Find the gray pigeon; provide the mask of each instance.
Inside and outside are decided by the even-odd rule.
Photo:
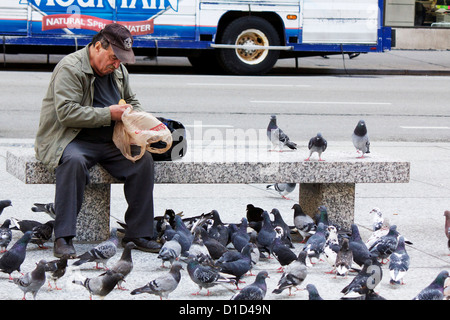
[[[309,152],[309,157],[305,159],[305,161],[309,161],[313,153],[318,153],[319,161],[324,161],[321,156],[323,152],[327,149],[327,142],[325,138],[324,139],[321,133],[317,133],[317,135],[309,140],[308,146]]]
[[[269,140],[273,145],[275,149],[275,150],[282,151],[282,148],[286,146],[290,149],[294,150],[297,149],[297,144],[291,141],[287,135],[282,131],[282,129],[277,126],[277,120],[276,115],[272,115],[269,123],[267,129],[267,136]]]
[[[263,300],[265,296],[267,291],[266,278],[270,278],[267,271],[260,271],[257,275],[255,281],[251,284],[245,287],[239,292],[231,297],[231,300]]]
[[[4,209],[7,207],[12,206],[12,201],[10,200],[1,200],[0,203],[0,215],[2,214]]]
[[[263,213],[263,223],[261,228],[257,235],[257,243],[260,251],[263,252],[262,251],[266,252],[270,254],[270,248],[276,236],[276,231],[275,231],[269,216],[269,212],[265,211]]]
[[[51,285],[50,280],[53,280],[55,286],[55,290],[60,290],[62,289],[57,287],[57,281],[65,274],[68,263],[69,255],[63,255],[61,258],[47,262],[45,267],[45,271],[49,273],[49,282],[48,286],[52,289]]]
[[[413,300],[443,300],[444,296],[444,285],[446,280],[449,276],[449,272],[443,269],[433,281],[432,283],[420,291],[419,294],[414,297]]]
[[[98,264],[101,262],[106,269],[108,260],[116,254],[117,250],[118,240],[117,233],[117,229],[113,228],[110,234],[110,238],[107,240],[102,242],[93,248],[88,251],[77,257],[78,261],[75,262],[71,265],[75,266],[79,266],[85,263],[90,262],[96,262],[96,269],[99,269]]]
[[[132,250],[136,248],[138,246],[132,242],[128,242],[125,247],[122,253],[121,257],[113,266],[110,270],[114,271],[114,272],[122,274],[124,279],[130,274],[134,267],[132,257]],[[122,282],[125,280],[120,280],[117,285],[119,290],[127,290],[122,286]]]
[[[6,252],[7,248],[10,243],[12,239],[12,232],[10,228],[10,223],[11,223],[10,219],[6,219],[0,227],[0,249],[1,247],[0,253],[2,253]]]
[[[97,296],[103,300],[115,287],[119,281],[123,281],[124,278],[122,274],[115,272],[111,270],[107,270],[107,271],[103,273],[96,277],[91,278],[87,278],[83,281],[75,280],[71,281],[74,283],[82,286],[86,288],[90,295],[90,300],[92,300],[93,296]]]
[[[55,219],[56,215],[55,209],[54,207],[54,203],[34,203],[34,207],[33,207],[30,209],[34,212],[43,212],[47,214],[53,219]]]
[[[349,241],[349,247],[352,252],[353,256],[353,261],[360,266],[362,266],[367,259],[372,259],[376,258],[376,256],[371,254],[365,243],[363,241],[360,235],[359,229],[356,224],[352,224],[351,227],[351,235]]]
[[[294,225],[302,237],[302,242],[306,242],[307,237],[308,238],[316,232],[317,226],[313,219],[308,215],[304,213],[300,205],[298,204],[294,204],[292,208],[293,210],[294,208],[294,217],[293,219]]]
[[[41,287],[43,286],[46,280],[45,270],[46,260],[40,260],[37,264],[36,268],[32,271],[26,273],[18,278],[14,279],[14,282],[24,293],[22,300],[26,300],[26,294],[31,293],[34,300],[36,300],[36,296]]]
[[[161,267],[165,267],[164,263],[169,261],[170,265],[172,265],[174,261],[178,259],[180,257],[182,249],[180,242],[179,243],[180,238],[180,234],[176,233],[171,240],[166,241],[162,246],[158,254],[157,258],[161,259],[162,263]]]
[[[210,213],[212,214],[212,218],[213,224],[208,228],[208,232],[209,236],[215,239],[221,243],[222,245],[227,246],[230,242],[228,226],[225,225],[222,221],[219,212],[216,210],[212,210]]]
[[[397,225],[391,225],[388,234],[381,237],[369,248],[369,252],[380,259],[382,264],[385,258],[386,259],[396,250],[398,242],[398,238],[399,234],[397,230]]]
[[[188,252],[188,256],[195,256],[193,257],[202,256],[207,256],[207,257],[211,258],[211,256],[207,247],[204,243],[201,234],[201,227],[197,226],[194,230],[194,238]]]
[[[277,288],[273,290],[273,293],[278,294],[282,293],[285,289],[289,289],[289,296],[291,296],[291,290],[293,287],[296,288],[303,283],[308,273],[306,262],[306,258],[307,254],[305,251],[301,251],[298,256],[296,260],[289,264],[285,269],[278,283]]]
[[[353,262],[353,253],[351,249],[349,247],[349,239],[347,238],[343,238],[342,240],[342,244],[339,251],[338,252],[336,258],[335,266],[336,270],[336,275],[343,276],[347,276],[349,271],[351,270]]]
[[[239,228],[235,225],[230,225],[231,230],[232,229],[236,229],[234,231],[230,236],[231,242],[236,250],[240,252],[246,244],[248,244],[250,240],[250,235],[247,231],[248,224],[247,220],[244,216],[241,220],[241,224],[240,224]]]
[[[235,276],[236,280],[236,287],[239,288],[239,282],[242,277],[252,268],[252,260],[251,253],[253,249],[252,243],[249,243],[243,248],[241,253],[234,255],[232,259],[228,259],[225,261],[216,261],[216,265],[220,268],[221,272]]]
[[[199,286],[199,291],[193,295],[199,295],[201,290],[204,288],[208,289],[206,295],[209,296],[210,294],[209,288],[210,288],[218,284],[229,283],[235,283],[235,276],[226,274],[220,272],[218,268],[207,263],[202,263],[198,260],[202,257],[192,257],[192,256],[188,258],[187,265],[187,270],[190,277],[193,282]]]
[[[0,258],[0,271],[9,274],[9,279],[12,280],[11,273],[15,271],[20,272],[20,268],[25,259],[26,255],[26,248],[31,239],[32,233],[31,231],[27,231],[11,248],[11,249],[4,253]]]
[[[344,287],[341,291],[344,295],[343,299],[351,297],[354,297],[355,293],[359,297],[367,294],[376,287],[382,278],[382,270],[380,266],[372,263],[372,260],[367,259],[364,263],[363,267],[347,286]]]
[[[283,232],[281,238],[284,244],[285,244],[291,248],[294,248],[293,243],[292,245],[291,229],[287,223],[284,220],[279,210],[275,208],[274,207],[270,213],[274,215],[274,219],[272,223],[273,227],[281,227]]]
[[[138,288],[134,289],[130,294],[133,295],[144,293],[153,294],[159,296],[161,301],[164,298],[168,298],[169,294],[177,288],[179,283],[181,279],[181,274],[180,270],[183,269],[181,264],[178,262],[174,262],[169,272],[157,277],[149,282],[145,286]]]
[[[286,196],[294,191],[296,186],[296,183],[276,183],[274,184],[268,185],[267,184],[266,189],[272,189],[276,191],[280,194],[282,198],[289,200]]]
[[[370,153],[370,143],[368,135],[367,128],[366,124],[364,120],[360,120],[355,128],[353,133],[352,136],[352,141],[354,146],[361,155],[359,158],[364,158],[364,154]]]
[[[324,246],[326,241],[325,230],[325,225],[321,222],[320,221],[317,228],[316,233],[309,238],[308,239],[305,245],[302,250],[306,252],[308,257],[309,257],[311,264],[316,264],[312,262],[312,258],[319,259],[321,254],[323,253]]]
[[[392,284],[404,284],[403,278],[409,269],[410,259],[409,255],[406,250],[405,245],[405,241],[403,236],[400,236],[398,242],[396,250],[391,254],[390,258],[389,267],[391,279],[390,282]]]
[[[323,300],[323,299],[320,295],[315,285],[311,284],[308,284],[306,287],[306,288],[308,292],[308,296],[309,300]]]

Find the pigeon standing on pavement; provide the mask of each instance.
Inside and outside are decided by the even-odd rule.
[[[266,294],[267,290],[266,278],[270,278],[267,271],[260,271],[257,275],[255,281],[251,284],[245,287],[239,292],[231,297],[231,300],[263,300]]]
[[[54,203],[34,203],[34,207],[33,207],[30,209],[34,212],[43,212],[47,214],[53,219],[55,219],[56,215],[55,209],[54,207]]]
[[[321,156],[323,152],[327,149],[327,142],[325,138],[323,137],[321,133],[317,133],[317,135],[309,140],[308,146],[309,152],[309,157],[305,159],[305,161],[309,161],[313,153],[318,153],[319,161],[324,161]]]
[[[445,230],[445,234],[448,240],[447,241],[447,246],[449,251],[450,249],[450,211],[447,210],[444,212],[445,220],[444,226]]]
[[[107,240],[102,242],[93,248],[78,256],[77,258],[78,260],[71,265],[75,266],[79,266],[85,263],[90,262],[95,262],[96,264],[95,268],[99,269],[98,264],[101,263],[103,264],[104,268],[107,268],[107,262],[116,254],[117,250],[118,240],[117,233],[117,229],[113,228],[110,234],[110,238]]]
[[[26,273],[18,278],[14,279],[14,282],[24,293],[22,300],[26,300],[26,294],[31,293],[34,300],[36,300],[36,296],[38,292],[44,284],[46,280],[45,268],[46,262],[45,260],[40,260],[37,264],[36,268],[32,271]]]
[[[228,245],[230,240],[229,237],[229,232],[228,228],[222,221],[219,213],[216,209],[211,211],[212,215],[212,218],[213,222],[212,226],[208,229],[209,236],[217,240],[226,247]]]
[[[344,298],[351,297],[355,294],[362,296],[367,294],[376,287],[382,278],[382,270],[379,266],[372,263],[372,260],[366,260],[363,267],[347,286],[344,287],[340,292],[344,294]]]
[[[181,253],[182,255],[187,254],[191,245],[192,245],[193,239],[194,238],[192,233],[187,228],[182,219],[178,214],[174,218],[174,222],[175,226],[174,228],[175,232],[179,234],[180,236],[179,240],[178,240],[181,246]]]
[[[353,253],[351,249],[349,247],[349,239],[347,238],[343,238],[341,247],[338,253],[337,253],[335,265],[336,269],[336,275],[343,276],[347,276],[352,266],[353,260]]]
[[[311,284],[309,284],[305,287],[307,288],[309,300],[323,300],[323,299],[320,295],[315,285]]]
[[[354,146],[358,152],[361,152],[361,156],[358,158],[364,158],[364,154],[370,153],[370,143],[366,124],[364,120],[360,120],[355,128],[353,133],[352,136],[352,141]]]
[[[221,272],[235,276],[236,280],[236,287],[239,288],[239,282],[242,277],[252,268],[252,263],[251,252],[253,249],[251,242],[242,249],[242,251],[240,254],[235,256],[235,259],[222,262],[223,261],[216,261],[216,265],[220,268]]]
[[[71,281],[75,284],[81,285],[87,289],[90,295],[90,300],[92,300],[93,296],[97,296],[103,300],[115,287],[119,281],[123,281],[123,275],[110,270],[107,271],[95,277],[89,278],[85,278],[84,281],[75,280]]]
[[[374,259],[374,256],[370,253],[368,248],[361,238],[359,230],[356,224],[352,224],[351,227],[351,234],[349,242],[349,247],[352,252],[353,256],[353,261],[360,266],[363,266],[364,262],[368,259]]]
[[[306,251],[308,257],[312,265],[313,263],[312,258],[319,259],[321,254],[323,253],[324,246],[326,241],[325,230],[325,225],[321,222],[320,221],[317,228],[316,233],[309,238],[308,239],[305,245],[302,250]]]
[[[438,275],[432,282],[432,283],[420,291],[413,299],[414,300],[443,300],[444,296],[444,285],[446,280],[449,276],[449,272],[445,270],[442,270]]]
[[[306,242],[307,237],[308,238],[316,232],[317,226],[313,219],[308,215],[304,213],[300,205],[298,204],[294,204],[292,208],[293,210],[294,208],[294,217],[293,219],[294,225],[297,229],[297,230],[303,238],[302,242]]]
[[[45,271],[49,273],[48,280],[48,286],[52,289],[50,281],[52,280],[53,281],[55,286],[55,290],[60,290],[62,289],[57,286],[57,281],[63,276],[65,275],[68,264],[69,255],[63,255],[61,258],[47,262],[45,267]]]
[[[201,231],[202,227],[198,226],[194,228],[194,238],[188,252],[188,256],[192,256],[194,257],[201,256],[203,255],[208,257],[211,258],[211,256],[208,249],[204,243],[201,235]]]
[[[9,274],[9,279],[12,280],[11,273],[15,271],[20,272],[20,268],[25,259],[26,255],[26,250],[27,246],[31,239],[32,233],[31,231],[27,231],[11,248],[11,249],[4,253],[0,258],[0,271]]]
[[[159,276],[147,283],[145,286],[134,289],[130,294],[133,295],[145,293],[152,294],[159,296],[161,301],[164,298],[168,298],[169,294],[175,290],[178,286],[181,279],[181,275],[182,265],[178,262],[174,262],[171,267],[169,272]]]
[[[374,232],[382,228],[384,224],[384,217],[382,212],[378,207],[374,207],[369,213],[369,214],[373,214],[373,217],[372,228]]]
[[[282,272],[283,268],[288,265],[292,262],[297,259],[297,255],[283,242],[282,237],[283,233],[283,229],[278,226],[274,228],[277,234],[277,235],[271,247],[271,254],[277,259],[281,266],[279,269],[280,271],[278,272]]]
[[[30,242],[37,245],[42,249],[47,249],[44,245],[47,241],[51,239],[53,232],[54,220],[50,220],[45,223],[40,222],[35,220],[20,220],[15,218],[11,218],[12,229],[18,229],[24,233],[28,231],[32,231],[32,238]]]
[[[128,242],[125,246],[120,259],[116,262],[110,270],[114,272],[119,273],[123,275],[123,280],[120,280],[117,285],[119,290],[126,290],[122,285],[122,283],[126,277],[130,274],[133,269],[134,266],[132,256],[132,250],[136,248],[138,246],[132,242]]]
[[[0,203],[0,215],[2,214],[4,209],[7,207],[12,206],[12,201],[10,200],[1,200]]]
[[[369,252],[377,257],[381,260],[382,264],[385,258],[386,259],[396,250],[398,242],[398,238],[399,234],[397,230],[397,225],[392,225],[389,230],[388,234],[380,238],[369,248]]]
[[[207,231],[202,227],[200,227],[201,236],[204,244],[207,248],[210,255],[212,259],[216,260],[220,258],[224,253],[228,251],[228,249],[217,240],[213,238],[210,237]]]
[[[2,253],[6,252],[8,246],[12,240],[12,232],[10,228],[10,223],[11,223],[10,219],[6,219],[0,227],[0,253]]]
[[[272,293],[277,294],[282,293],[285,289],[289,289],[289,296],[291,296],[291,289],[296,288],[303,283],[308,273],[306,263],[306,259],[307,255],[305,251],[301,251],[298,256],[297,259],[287,266],[284,271],[283,274],[278,282],[277,287]]]
[[[267,129],[267,136],[272,144],[274,146],[275,150],[282,151],[283,147],[288,147],[289,149],[296,150],[297,148],[297,144],[291,141],[287,135],[283,132],[281,128],[278,128],[276,115],[272,115],[269,123]]]
[[[172,265],[174,261],[178,259],[180,257],[182,249],[180,242],[179,243],[180,238],[180,234],[178,233],[173,236],[173,238],[165,242],[162,246],[158,254],[157,258],[161,259],[162,263],[161,267],[164,268],[165,266],[165,262],[169,262],[171,266]]]
[[[270,219],[268,211],[264,211],[263,214],[263,223],[261,228],[257,235],[257,243],[260,251],[263,252],[262,251],[266,252],[270,254],[270,248],[276,236],[276,233],[272,225],[272,223]]]
[[[238,228],[237,229],[231,236],[231,242],[236,250],[240,252],[246,244],[248,244],[250,240],[250,235],[247,231],[248,223],[246,218],[242,218],[241,221],[239,228],[235,225],[234,224],[234,228]]]
[[[296,183],[274,183],[276,184],[271,184],[266,186],[266,189],[272,189],[276,191],[280,194],[282,198],[289,200],[286,196],[294,191],[296,186]]]
[[[274,219],[272,223],[273,227],[281,227],[283,232],[281,238],[284,244],[285,244],[291,248],[295,248],[294,247],[292,243],[291,233],[291,229],[287,223],[284,220],[279,210],[275,208],[270,212],[270,213],[274,215]]]
[[[391,279],[390,282],[392,284],[404,284],[403,279],[406,273],[409,269],[410,261],[410,257],[406,250],[405,245],[405,241],[403,236],[400,236],[398,242],[396,250],[391,254],[390,259],[389,267]]]
[[[333,269],[328,273],[334,273],[336,270],[336,263],[337,255],[340,249],[340,246],[336,227],[332,226],[328,226],[327,229],[328,236],[327,236],[323,251],[326,260],[330,265]]]
[[[264,211],[265,210],[259,207],[256,207],[252,204],[247,204],[246,209],[246,217],[250,227],[254,228],[257,231],[259,231],[259,229],[253,227],[252,224],[255,223],[259,223],[263,221],[263,219],[262,215]]]

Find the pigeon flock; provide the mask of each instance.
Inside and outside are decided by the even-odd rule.
[[[34,270],[21,270],[31,245],[40,252],[51,251],[44,244],[51,244],[52,236],[43,238],[41,232],[42,226],[53,225],[32,220],[5,219],[16,221],[7,228],[19,239],[14,242],[12,237],[1,245],[6,249],[0,256],[0,271],[8,276],[3,279],[17,287],[17,299],[39,299],[39,291],[54,292],[56,300],[58,293],[77,287],[84,290],[86,299],[103,299],[113,292],[120,294],[121,299],[131,299],[138,296],[142,299],[170,299],[173,291],[190,289],[185,298],[198,297],[198,299],[255,300],[278,299],[324,300],[320,285],[308,281],[319,273],[334,285],[342,300],[384,300],[383,291],[378,289],[381,282],[388,283],[392,290],[398,290],[407,285],[408,270],[412,264],[407,247],[415,245],[399,232],[400,226],[389,224],[379,208],[374,208],[370,213],[373,217],[370,237],[363,241],[357,224],[352,224],[351,230],[345,230],[329,221],[326,208],[320,205],[315,216],[306,215],[299,204],[292,205],[291,223],[275,208],[269,211],[249,203],[240,220],[233,223],[225,223],[217,209],[188,219],[168,208],[162,216],[155,218],[155,229],[162,244],[159,253],[140,253],[132,242],[121,248],[119,239],[125,225],[122,221],[119,228],[112,227],[110,239],[97,244],[91,244],[89,249],[81,253],[74,259],[63,258],[35,261]],[[443,300],[449,298],[449,270],[441,270],[431,283],[425,283],[415,296],[404,298],[411,300]],[[146,264],[156,266],[146,272],[147,278],[134,279],[132,287],[127,282],[133,275],[133,270],[147,268]],[[36,210],[37,204],[31,211],[46,213],[51,216],[51,209]],[[445,232],[448,233],[449,213],[445,212]],[[138,254],[142,254],[139,265],[133,257]],[[15,292],[10,292],[12,300]],[[142,266],[142,260],[148,262]]]

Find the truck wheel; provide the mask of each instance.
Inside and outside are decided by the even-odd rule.
[[[245,16],[237,19],[230,23],[225,29],[221,39],[221,44],[245,45],[266,46],[280,46],[280,40],[275,28],[266,20],[262,18],[253,16]],[[219,49],[218,55],[219,61],[223,68],[228,72],[234,74],[241,74],[254,75],[263,74],[267,72],[274,66],[278,59],[279,55],[279,50],[257,49]]]

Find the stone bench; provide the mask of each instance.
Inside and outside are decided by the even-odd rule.
[[[250,149],[242,148],[238,150],[225,148],[221,149],[206,150],[201,148],[197,150],[189,149],[188,153],[183,159],[170,162],[155,162],[155,183],[170,184],[264,184],[278,182],[294,182],[299,184],[300,203],[305,212],[310,215],[317,213],[318,206],[325,205],[328,209],[330,220],[349,228],[354,219],[355,195],[355,185],[359,183],[408,183],[410,175],[410,162],[389,159],[381,155],[372,155],[364,159],[356,159],[356,153],[327,151],[325,161],[303,161],[304,154],[297,152],[268,152],[267,148]],[[111,184],[121,183],[109,175],[100,165],[91,168],[91,181],[85,192],[85,201],[77,221],[77,241],[100,241],[109,237],[110,199]],[[30,148],[13,148],[7,151],[6,170],[26,184],[55,184],[55,177],[34,156],[34,151]]]

